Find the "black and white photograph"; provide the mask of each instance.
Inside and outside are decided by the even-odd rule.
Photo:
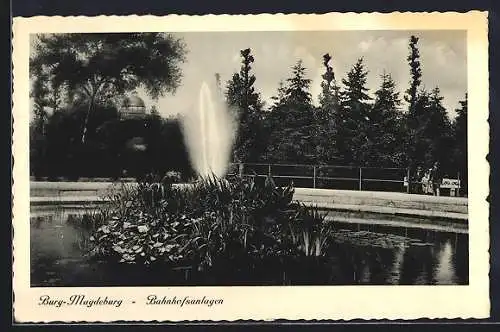
[[[29,255],[29,288],[159,287],[286,286],[361,286],[416,286],[467,286],[471,284],[470,206],[472,179],[469,155],[471,114],[485,112],[470,102],[468,29],[402,29],[315,30],[219,31],[71,31],[30,33],[28,74],[29,110],[22,121],[29,122],[25,169],[29,174]],[[162,296],[150,295],[148,302],[162,301]]]

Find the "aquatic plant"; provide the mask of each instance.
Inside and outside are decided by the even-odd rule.
[[[94,233],[92,238],[95,245],[93,253],[124,263],[156,264],[160,262],[178,266],[189,266],[202,270],[242,257],[251,258],[260,258],[290,256],[319,256],[324,254],[329,231],[322,215],[317,209],[310,209],[293,201],[293,186],[277,187],[271,177],[259,182],[256,177],[222,179],[215,176],[208,176],[191,185],[174,185],[165,178],[158,182],[146,179],[136,185],[124,184],[109,195],[110,203],[96,219],[105,220]]]
[[[330,239],[333,232],[333,226],[325,220],[326,216],[320,212],[317,206],[309,207],[301,204],[295,218],[290,220],[289,227],[292,241],[294,245],[298,247],[301,252],[306,256],[324,256]]]

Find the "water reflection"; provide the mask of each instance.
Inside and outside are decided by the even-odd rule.
[[[389,283],[394,284],[399,284],[400,282],[400,277],[404,260],[404,258],[406,250],[406,246],[404,245],[400,245],[399,247],[395,248],[394,253],[394,260],[388,281]]]
[[[404,230],[399,234],[390,233],[382,229],[358,230],[342,229],[336,234],[323,271],[327,276],[314,282],[306,280],[311,271],[296,271],[285,265],[281,270],[274,274],[272,263],[261,271],[251,271],[256,275],[262,275],[266,282],[256,284],[282,284],[286,278],[287,284],[315,284],[350,285],[366,284],[373,285],[423,285],[436,284],[443,285],[468,283],[468,239],[466,235],[453,235],[440,233],[430,234],[426,232],[406,237]],[[165,276],[165,272],[156,274],[130,270],[121,266],[112,266],[104,262],[90,261],[84,256],[89,247],[89,232],[82,225],[82,219],[76,216],[75,211],[59,211],[31,216],[30,246],[31,260],[31,286],[89,286],[122,285],[169,285],[164,277],[154,277],[160,275]],[[217,285],[218,280],[212,278],[210,282]]]
[[[455,284],[456,280],[455,268],[453,260],[453,248],[450,240],[448,240],[442,245],[440,245],[440,250],[436,256],[437,260],[434,271],[434,279],[437,284]]]

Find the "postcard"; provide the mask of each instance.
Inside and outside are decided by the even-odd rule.
[[[486,159],[489,147],[488,24],[486,12],[473,11],[466,13],[360,13],[169,16],[17,17],[13,19],[13,264],[14,320],[21,323],[136,321],[134,322],[318,320],[453,318],[489,318],[489,165]]]

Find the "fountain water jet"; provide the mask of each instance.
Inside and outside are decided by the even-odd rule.
[[[200,89],[199,97],[197,107],[186,114],[183,118],[183,126],[184,136],[192,165],[196,172],[201,177],[215,176],[221,178],[226,174],[229,165],[231,152],[235,136],[236,130],[235,122],[228,109],[220,93],[213,93],[208,84],[203,82]]]

